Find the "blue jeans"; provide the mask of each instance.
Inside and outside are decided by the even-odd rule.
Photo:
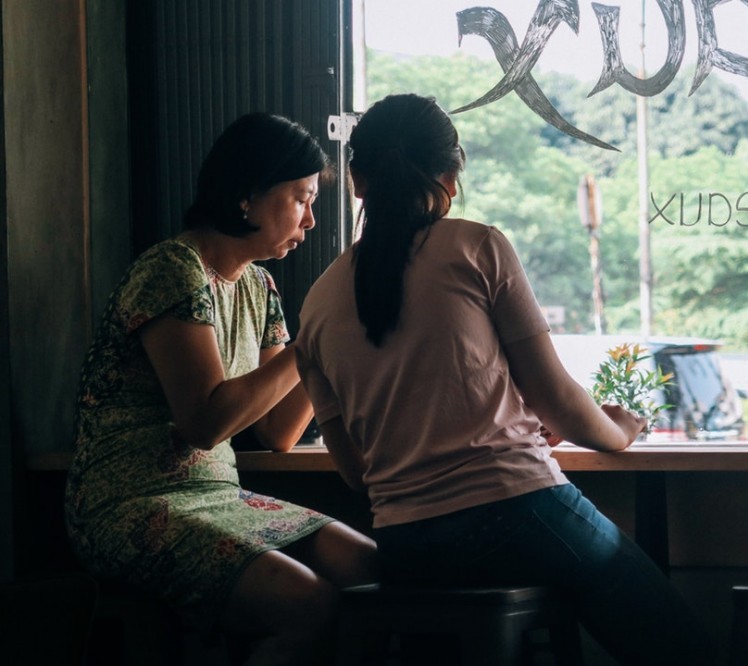
[[[407,584],[473,585],[546,584],[564,588],[575,603],[581,622],[591,635],[622,664],[682,665],[705,666],[714,662],[713,651],[702,626],[662,572],[637,545],[594,507],[573,484],[566,484],[426,520],[375,529],[381,560],[383,581]]]

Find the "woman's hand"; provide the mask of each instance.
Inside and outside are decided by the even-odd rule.
[[[271,450],[284,452],[292,449],[299,440],[313,417],[313,409],[308,397],[296,374],[297,383],[289,393],[264,416],[257,421],[253,427],[254,432],[264,447]],[[281,346],[261,350],[260,361],[261,366],[280,354],[290,354],[293,359],[293,370],[296,372],[295,353],[291,344],[285,347]]]
[[[601,406],[602,411],[626,434],[630,445],[647,426],[647,421],[646,419],[626,410],[619,405],[607,404]],[[555,447],[563,441],[563,438],[555,434],[549,429],[545,425],[541,425],[540,434],[543,436],[550,447]]]
[[[608,404],[603,404],[601,407],[602,411],[627,435],[629,446],[647,426],[647,419],[633,413],[618,405]]]
[[[540,433],[544,438],[550,447],[555,447],[563,441],[563,438],[557,435],[552,432],[545,426],[541,424]]]
[[[618,407],[608,406],[604,409],[600,408],[580,385],[572,379],[561,363],[548,333],[544,333],[504,345],[504,349],[509,365],[511,375],[526,405],[535,412],[554,441],[558,438],[591,449],[601,451],[616,451],[626,449],[646,425],[645,421]]]
[[[168,316],[161,316],[145,325],[138,334],[165,393],[177,431],[193,447],[208,450],[251,425],[257,424],[257,432],[265,446],[274,450],[288,450],[294,445],[312,417],[311,406],[300,384],[293,349],[278,347],[261,351],[261,363],[258,368],[242,376],[226,380],[214,328],[208,325],[182,321]]]

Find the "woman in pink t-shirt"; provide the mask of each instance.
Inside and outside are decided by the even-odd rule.
[[[350,170],[356,196],[362,200],[361,240],[340,256],[310,290],[301,312],[301,330],[296,343],[298,366],[328,448],[343,478],[353,487],[369,492],[384,582],[418,584],[509,584],[529,581],[566,587],[587,630],[623,664],[709,664],[709,648],[700,625],[666,578],[647,556],[570,484],[550,454],[550,443],[563,439],[598,451],[624,450],[645,427],[645,421],[617,406],[598,407],[581,386],[573,381],[558,360],[544,320],[516,253],[499,229],[471,221],[447,218],[465,158],[451,119],[433,100],[415,95],[392,95],[370,107],[352,132]]]

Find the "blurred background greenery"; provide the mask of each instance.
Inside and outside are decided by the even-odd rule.
[[[597,148],[560,132],[537,116],[514,93],[483,107],[453,116],[469,161],[462,178],[465,194],[463,206],[452,213],[498,226],[511,239],[521,257],[542,306],[564,308],[564,323],[555,332],[584,333],[594,331],[588,234],[580,222],[576,193],[581,176],[593,175],[602,198],[602,224],[599,231],[606,321],[609,334],[640,331],[638,193],[635,96],[616,85],[588,98],[594,84],[565,74],[541,73],[533,76],[557,110],[574,126],[618,148],[618,152]],[[694,72],[685,67],[663,93],[649,99],[649,189],[658,209],[665,209],[669,222],[651,204],[651,250],[653,274],[653,334],[701,336],[723,340],[726,350],[748,353],[748,193],[748,142],[748,103],[735,87],[716,77],[708,77],[693,95],[688,96]],[[440,56],[405,56],[368,49],[366,59],[367,99],[371,102],[393,92],[413,92],[433,96],[447,111],[476,99],[495,85],[500,74],[498,63],[468,55]],[[707,213],[710,193],[713,205],[711,225]]]

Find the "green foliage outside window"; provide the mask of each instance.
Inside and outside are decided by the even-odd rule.
[[[576,194],[580,177],[592,173],[602,194],[603,223],[600,229],[605,310],[609,333],[639,332],[639,249],[635,97],[616,85],[588,99],[594,82],[581,82],[568,75],[533,73],[540,86],[559,111],[576,127],[617,146],[621,152],[604,151],[571,138],[544,123],[513,94],[486,106],[453,117],[469,159],[463,179],[465,202],[452,213],[499,226],[515,245],[542,305],[563,305],[566,315],[565,332],[584,333],[594,331],[591,292],[592,280],[586,230],[580,225]],[[660,215],[650,222],[653,274],[653,334],[703,336],[724,340],[727,350],[748,351],[748,196],[739,199],[748,189],[748,104],[734,88],[711,75],[693,96],[687,95],[693,73],[685,67],[665,93],[649,99],[649,157],[650,191],[659,208],[674,196],[667,210],[670,222]],[[371,102],[393,92],[413,92],[434,96],[445,109],[453,109],[479,96],[497,82],[497,64],[461,54],[451,58],[431,56],[403,57],[370,51],[367,64],[368,98]],[[714,222],[730,221],[723,225],[707,223],[705,204],[710,193],[716,194]],[[681,194],[683,198],[683,224],[679,215]]]

